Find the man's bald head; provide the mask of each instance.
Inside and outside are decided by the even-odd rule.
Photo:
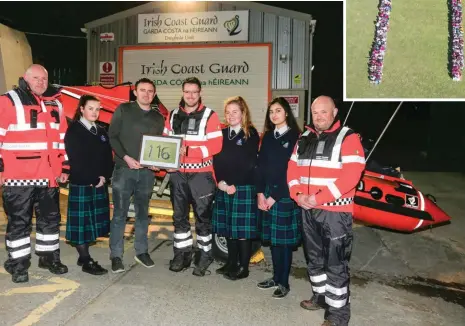
[[[338,111],[334,102],[333,99],[327,96],[318,96],[314,101],[311,106],[312,120],[316,130],[320,132],[324,131],[330,128],[333,123]]]
[[[40,96],[47,90],[48,84],[48,73],[46,69],[42,66],[37,64],[33,64],[25,71],[24,79],[34,94]]]
[[[324,106],[331,109],[335,108],[335,104],[332,98],[327,96],[318,96],[314,101],[312,105],[312,107],[317,106]]]

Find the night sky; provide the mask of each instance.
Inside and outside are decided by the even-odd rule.
[[[24,32],[59,34],[81,37],[86,36],[79,29],[89,22],[148,2],[62,2],[0,2],[0,22],[6,25]],[[342,27],[343,9],[342,2],[325,2],[321,1],[309,2],[265,2],[261,3],[310,14],[317,20],[317,26],[314,38],[313,64],[315,68],[313,74],[312,97],[324,94],[332,97],[338,100],[342,100],[342,88],[343,60],[342,43],[343,31]],[[35,62],[44,64],[50,72],[56,67],[64,67],[72,69],[75,74],[79,72],[77,79],[83,84],[86,78],[86,42],[84,38],[80,39],[27,35],[29,41],[31,45]]]
[[[27,35],[33,54],[34,62],[43,64],[52,76],[57,67],[71,69],[76,84],[84,84],[86,80],[86,44],[85,35],[79,29],[89,22],[148,2],[63,2],[0,2],[0,23],[24,32],[55,34],[79,37],[75,38],[54,37]],[[461,150],[459,157],[455,154],[460,146],[465,148],[465,137],[460,133],[465,117],[465,106],[460,103],[410,103],[406,102],[393,121],[374,153],[373,158],[392,165],[398,164],[407,169],[465,171],[465,151]],[[313,59],[314,70],[312,76],[312,97],[327,95],[335,99],[343,120],[351,104],[343,101],[343,9],[342,2],[307,1],[303,2],[284,1],[286,2],[260,2],[270,5],[311,14],[317,22],[314,38]],[[394,102],[382,103],[378,102],[370,103],[356,103],[348,120],[348,125],[367,138],[375,139],[379,136],[398,104]],[[435,123],[452,116],[442,127],[448,129],[448,136],[454,140],[442,141],[443,134],[435,131]],[[424,160],[424,152],[428,152],[428,160]]]

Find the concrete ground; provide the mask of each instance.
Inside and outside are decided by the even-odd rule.
[[[76,265],[77,254],[73,248],[61,241],[62,261],[69,266],[69,273],[57,276],[37,267],[37,257],[33,256],[29,284],[12,284],[10,276],[0,266],[0,325],[169,325],[235,325],[247,323],[253,325],[320,325],[323,320],[323,311],[310,312],[299,308],[299,302],[310,297],[310,286],[307,279],[303,254],[301,249],[294,255],[290,294],[282,300],[271,299],[271,292],[257,289],[256,283],[271,275],[268,249],[264,248],[266,260],[251,267],[251,275],[247,279],[234,282],[228,281],[213,272],[220,265],[215,262],[210,268],[212,274],[201,278],[192,275],[192,269],[177,274],[168,270],[169,261],[172,257],[172,225],[169,219],[157,217],[152,220],[149,237],[151,254],[156,264],[155,268],[147,269],[135,263],[130,223],[128,229],[124,260],[127,272],[117,275],[92,276],[84,273]],[[351,264],[351,302],[352,316],[350,325],[465,325],[465,238],[462,233],[465,228],[465,180],[461,175],[437,173],[405,173],[424,193],[432,193],[442,208],[453,217],[452,224],[412,234],[401,234],[359,225],[354,226],[355,240]],[[108,239],[101,239],[91,250],[91,255],[109,270]],[[6,259],[4,245],[5,219],[0,217],[0,263]]]

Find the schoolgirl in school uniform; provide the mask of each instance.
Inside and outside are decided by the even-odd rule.
[[[73,121],[67,130],[64,140],[70,167],[68,206],[66,229],[66,239],[77,248],[79,256],[77,264],[82,267],[82,271],[94,275],[104,275],[108,272],[90,257],[89,245],[99,237],[108,235],[110,228],[110,215],[107,184],[112,174],[113,166],[112,150],[109,143],[109,139],[104,128],[96,124],[100,109],[100,101],[93,96],[83,95],[80,100]]]
[[[301,242],[300,217],[300,209],[290,197],[287,181],[287,168],[289,160],[300,133],[300,129],[291,110],[289,103],[280,96],[269,103],[266,116],[264,134],[259,152],[256,173],[257,200],[258,204],[261,239],[263,244],[271,247],[273,270],[273,277],[256,284],[260,289],[274,288],[273,298],[283,298],[290,292],[289,279],[293,251]]]
[[[225,118],[227,127],[223,129],[223,144],[222,151],[213,158],[214,171],[218,184],[213,211],[213,231],[219,236],[227,237],[228,257],[227,263],[215,271],[231,281],[248,277],[249,273],[249,264],[251,253],[252,239],[258,238],[256,194],[254,180],[254,169],[257,157],[259,138],[258,132],[252,124],[248,105],[242,97],[238,96],[228,99],[225,103]]]

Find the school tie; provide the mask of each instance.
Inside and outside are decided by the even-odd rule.
[[[97,128],[96,130],[95,126],[91,126],[90,130],[93,134],[97,134]]]
[[[281,135],[280,134],[277,130],[275,133],[275,137],[277,138]]]
[[[230,134],[232,138],[236,136],[236,134],[235,130],[232,130]]]

